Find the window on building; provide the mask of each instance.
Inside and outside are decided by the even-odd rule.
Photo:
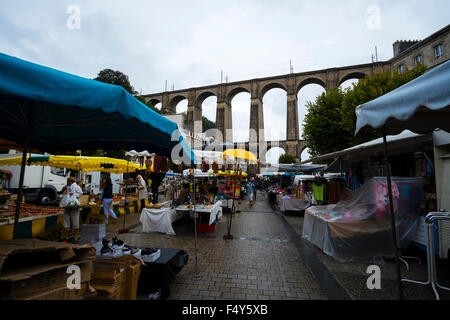
[[[420,54],[414,57],[414,61],[415,65],[420,64],[418,63],[423,64],[423,56]]]
[[[435,58],[438,59],[443,56],[443,48],[442,44],[438,44],[438,45],[434,47],[434,50]]]
[[[400,64],[399,66],[398,64],[397,71],[399,74],[400,74],[404,72],[404,64]]]

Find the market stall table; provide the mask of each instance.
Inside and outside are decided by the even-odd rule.
[[[147,262],[143,265],[138,284],[138,296],[147,298],[149,294],[156,292],[157,290],[161,290],[161,299],[166,299],[170,294],[170,280],[177,274],[178,274],[187,262],[189,257],[187,253],[181,249],[167,248],[158,248],[161,250],[161,254],[159,258],[152,262]]]
[[[279,209],[285,213],[288,212],[295,212],[301,214],[303,214],[305,209],[306,209],[311,206],[311,203],[307,200],[301,199],[287,198],[283,197],[279,194],[277,197],[277,204]]]
[[[62,223],[64,209],[54,206],[45,206],[26,204],[22,204],[20,212],[20,217],[18,221],[18,236],[21,238],[31,238],[39,236],[59,223]],[[16,207],[16,203],[6,203],[0,209],[0,240],[9,240],[13,239],[14,216]]]
[[[200,214],[199,223],[203,224],[204,223],[211,225],[216,222],[216,221],[222,217],[222,203],[223,202],[219,201],[212,205],[203,205],[197,204],[195,207],[196,212]],[[180,212],[188,212],[189,210],[189,205],[181,205],[177,207],[176,206],[176,210]],[[206,214],[209,213],[209,216]]]
[[[140,220],[143,227],[142,231],[145,233],[152,232],[159,232],[168,234],[172,235],[176,235],[171,224],[181,218],[184,214],[183,212],[179,212],[174,208],[168,207],[164,207],[159,209],[151,208],[144,208],[141,213]]]

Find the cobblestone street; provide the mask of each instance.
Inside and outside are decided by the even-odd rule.
[[[283,300],[312,299],[323,299],[327,298],[312,275],[298,249],[300,238],[297,234],[293,237],[291,227],[268,206],[263,194],[259,194],[255,206],[249,207],[246,201],[242,201],[239,212],[233,217],[231,233],[235,239],[224,241],[223,237],[227,232],[228,215],[224,214],[217,224],[214,233],[198,233],[197,262],[195,258],[195,241],[193,220],[187,219],[176,221],[173,225],[176,235],[169,235],[158,233],[142,233],[137,214],[127,218],[127,225],[137,224],[128,234],[119,234],[120,239],[131,245],[139,246],[182,249],[189,254],[189,261],[171,283],[171,294],[168,299],[185,300],[226,299]],[[109,237],[123,224],[119,222],[108,226]]]

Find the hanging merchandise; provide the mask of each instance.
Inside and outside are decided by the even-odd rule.
[[[161,172],[168,172],[169,168],[168,163],[168,158],[164,156],[162,157],[163,161],[162,159],[162,165]]]
[[[202,172],[208,172],[209,170],[209,164],[207,164],[203,159],[202,163],[201,168],[202,166]]]
[[[212,165],[212,168],[213,172],[217,174],[219,170],[219,168],[218,164],[214,161]]]
[[[146,173],[151,173],[153,170],[153,164],[151,159],[148,159],[145,161]]]
[[[313,190],[313,195],[315,199],[319,201],[323,201],[324,184],[323,183],[318,185],[315,181],[312,186]]]
[[[375,217],[380,218],[386,213],[384,212],[389,212],[390,208],[389,199],[389,193],[388,186],[386,181],[381,180],[374,183],[373,191],[375,202]],[[394,213],[397,214],[398,212],[398,201],[400,194],[396,183],[392,181],[392,190],[394,202]]]
[[[425,169],[425,176],[429,177],[434,176],[434,168],[433,161],[428,157],[426,153],[424,153],[424,156],[426,160]]]

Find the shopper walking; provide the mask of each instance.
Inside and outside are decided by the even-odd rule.
[[[141,210],[145,208],[145,199],[149,197],[148,196],[147,186],[145,181],[140,174],[136,177],[138,184],[138,199],[140,200],[141,204]]]
[[[111,208],[111,206],[113,202],[113,189],[112,185],[111,178],[108,177],[104,179],[103,184],[103,189],[102,193],[100,197],[100,201],[103,202],[103,211],[105,215],[105,223],[108,223],[108,217],[110,214],[113,219],[118,219],[118,218],[114,213]]]
[[[249,206],[253,206],[255,199],[255,194],[256,186],[254,177],[253,176],[247,184],[247,190],[249,197]]]
[[[63,217],[63,225],[68,231],[69,235],[75,235],[75,230],[79,230],[79,216],[80,210],[79,206],[74,206],[69,204],[65,207]],[[79,198],[83,193],[81,187],[77,185],[76,181],[74,177],[69,177],[67,180],[67,185],[63,189],[67,197],[79,199]]]

